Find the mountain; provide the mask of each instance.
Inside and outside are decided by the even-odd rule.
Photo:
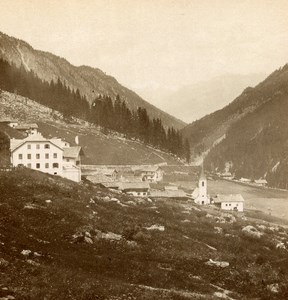
[[[230,171],[237,177],[244,177],[252,179],[266,178],[269,185],[275,187],[288,188],[288,120],[287,116],[288,112],[288,64],[274,72],[254,88],[246,88],[243,93],[227,106],[199,120],[194,122],[183,129],[183,135],[188,138],[193,149],[194,158],[198,155],[206,156],[205,161],[205,166],[212,171],[222,172],[230,166]]]
[[[33,49],[28,43],[0,32],[0,58],[4,59],[11,63],[13,63],[18,67],[22,64],[26,70],[32,70],[41,79],[49,82],[52,80],[57,81],[59,79],[72,89],[79,89],[81,94],[86,96],[91,104],[97,95],[101,94],[110,95],[114,100],[117,94],[126,101],[129,108],[135,110],[139,107],[145,108],[150,116],[156,118],[160,118],[166,127],[173,126],[176,130],[184,127],[185,123],[166,113],[157,108],[144,100],[134,92],[118,83],[116,79],[107,75],[99,69],[86,66],[81,66],[77,67],[72,65],[65,59],[54,55],[50,53]]]
[[[169,113],[187,122],[191,122],[217,110],[222,108],[242,92],[245,87],[256,85],[266,77],[262,74],[248,74],[244,75],[236,74],[226,74],[209,80],[179,87],[178,89],[174,90],[165,89],[161,87],[147,88],[137,89],[138,93],[146,98],[151,100],[158,107]]]

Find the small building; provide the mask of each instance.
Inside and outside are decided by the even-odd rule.
[[[7,125],[12,128],[14,128],[19,125],[19,122],[14,120],[0,120],[0,123],[3,124]]]
[[[142,167],[142,168],[135,171],[135,175],[141,176],[143,181],[156,182],[162,181],[163,179],[164,172],[161,167],[157,166],[144,166],[146,167]]]
[[[207,179],[204,172],[203,167],[202,168],[202,169],[198,184],[198,188],[195,189],[192,194],[192,198],[193,198],[195,203],[202,205],[205,205],[210,204],[210,201],[207,190]]]
[[[27,136],[37,134],[38,132],[38,125],[35,123],[31,123],[33,124],[19,124],[16,126],[12,128],[14,128],[19,131],[25,133],[26,133]]]
[[[259,179],[254,181],[257,186],[267,186],[267,180],[265,179]]]
[[[244,199],[241,194],[229,194],[227,195],[219,194],[215,197],[213,197],[213,201],[214,205],[218,206],[220,209],[225,210],[231,210],[236,211],[243,212],[244,208]]]
[[[119,186],[119,189],[124,193],[137,197],[147,197],[150,189],[150,187],[149,183],[144,181],[145,182],[121,182]]]
[[[80,182],[81,180],[81,156],[83,155],[82,148],[79,146],[75,146],[71,147],[63,148],[63,177],[67,178],[76,182]]]

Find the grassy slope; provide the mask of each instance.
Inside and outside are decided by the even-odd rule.
[[[161,299],[217,299],[225,294],[234,299],[246,299],[258,297],[262,299],[287,299],[288,291],[288,283],[287,250],[276,249],[277,240],[281,240],[287,245],[288,230],[274,225],[274,232],[266,226],[263,236],[258,240],[244,236],[240,231],[243,226],[249,224],[255,225],[255,221],[245,220],[239,215],[234,223],[217,223],[218,210],[208,209],[197,210],[196,205],[171,201],[141,201],[92,186],[79,185],[66,180],[29,170],[18,170],[7,173],[0,173],[0,267],[1,276],[0,296],[12,295],[17,299]],[[94,244],[84,243],[83,237],[76,240],[71,236],[78,232],[90,232]],[[210,259],[227,261],[231,264],[226,268],[204,265]],[[104,239],[99,232],[103,233],[112,232],[123,237],[118,241]],[[275,294],[266,289],[266,285],[278,283],[281,291]],[[154,224],[163,225],[166,231],[149,231],[145,228]],[[104,200],[106,196],[118,198],[119,203]],[[22,250],[32,250],[29,256],[21,255]],[[222,228],[223,233],[216,233],[215,226]]]
[[[167,162],[169,164],[179,164],[179,161],[170,155],[146,146],[136,141],[129,141],[114,135],[104,135],[100,130],[95,127],[87,127],[84,122],[76,124],[68,124],[63,121],[60,114],[29,99],[3,91],[0,95],[0,119],[15,119],[24,122],[30,122],[37,123],[39,127],[39,131],[46,137],[59,137],[64,138],[73,143],[76,135],[79,135],[80,144],[83,148],[85,155],[83,162],[86,164],[150,164]],[[10,128],[5,128],[8,135],[12,133],[7,130]]]

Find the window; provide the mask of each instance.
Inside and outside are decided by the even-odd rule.
[[[227,202],[225,205],[226,206],[228,206]]]
[[[28,144],[27,147],[27,149],[31,149],[31,144]]]
[[[66,162],[69,162],[71,160],[68,158],[67,157]]]
[[[18,154],[18,159],[21,160],[23,159],[23,154]]]
[[[40,144],[37,144],[36,147],[36,149],[40,149]]]
[[[27,159],[31,159],[31,154],[27,154]]]
[[[40,169],[40,163],[36,163],[36,168],[39,169]]]
[[[229,203],[229,206],[231,206],[231,203]]]
[[[53,163],[53,168],[59,168],[59,164],[57,163]]]
[[[40,159],[40,154],[36,154],[36,159]]]
[[[137,195],[141,195],[140,191],[139,193],[138,191]]]
[[[46,153],[45,155],[45,159],[49,159],[49,153]]]
[[[205,184],[203,180],[202,182],[202,186],[203,188]]]
[[[57,153],[53,153],[53,158],[57,158]]]
[[[30,162],[29,164],[28,162],[27,167],[30,168],[32,167]]]
[[[45,168],[49,168],[49,163],[45,163]]]
[[[46,149],[50,149],[50,144],[45,144],[44,147]]]

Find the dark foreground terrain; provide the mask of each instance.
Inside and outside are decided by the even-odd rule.
[[[216,209],[199,207],[189,202],[169,201],[160,200],[156,201],[136,199],[86,184],[79,185],[63,179],[28,170],[22,169],[0,174],[0,299],[150,299],[288,299],[288,228],[251,217],[251,213],[239,214],[230,214],[221,212]]]

